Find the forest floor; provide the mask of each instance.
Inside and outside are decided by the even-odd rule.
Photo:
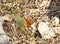
[[[60,29],[60,24],[56,25],[57,24],[52,23],[55,16],[57,16],[59,19],[60,17],[59,18],[60,12],[60,7],[59,3],[60,5],[59,1],[60,0],[58,0],[54,2],[54,0],[51,1],[51,0],[44,2],[44,0],[43,1],[41,0],[0,0],[0,16],[2,16],[4,20],[4,22],[3,27],[5,32],[8,36],[11,44],[60,44],[60,33],[56,33],[57,36],[53,38],[49,39],[44,39],[39,32],[40,31],[37,31],[33,32],[33,28],[30,26],[34,23],[36,23],[36,27],[35,25],[36,29],[38,29],[38,26],[39,22],[49,22],[49,25],[48,26],[52,28],[57,27],[59,27]]]

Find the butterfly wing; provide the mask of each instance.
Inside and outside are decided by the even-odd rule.
[[[25,18],[23,18],[24,24],[24,25],[26,28],[31,26],[32,22],[33,23],[32,19],[28,18],[23,17]]]

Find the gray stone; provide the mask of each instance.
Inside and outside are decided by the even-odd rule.
[[[38,29],[40,33],[44,39],[52,39],[50,38],[55,37],[55,34],[53,30],[49,27],[48,27],[47,23],[43,22],[40,22],[38,26]]]
[[[1,16],[0,19],[0,44],[10,44],[9,41],[9,39],[5,32],[4,32],[2,24],[3,24],[3,20]]]

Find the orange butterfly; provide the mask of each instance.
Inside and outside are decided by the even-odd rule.
[[[34,21],[30,18],[24,17],[23,19],[24,25],[26,28],[30,27],[33,22]]]

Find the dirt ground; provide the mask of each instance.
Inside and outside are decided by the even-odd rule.
[[[56,37],[54,37],[50,39],[46,39],[42,38],[42,37],[38,30],[37,31],[38,28],[39,21],[40,22],[49,22],[49,25],[48,26],[52,28],[56,27],[60,27],[60,21],[58,25],[52,23],[55,16],[57,16],[60,20],[60,1],[58,0],[0,0],[0,16],[2,16],[4,20],[4,22],[3,27],[5,32],[8,36],[11,44],[60,44],[60,34],[56,33]],[[34,31],[33,33],[33,28],[30,26],[34,23],[36,23],[36,27],[35,25],[36,29],[35,33]]]

